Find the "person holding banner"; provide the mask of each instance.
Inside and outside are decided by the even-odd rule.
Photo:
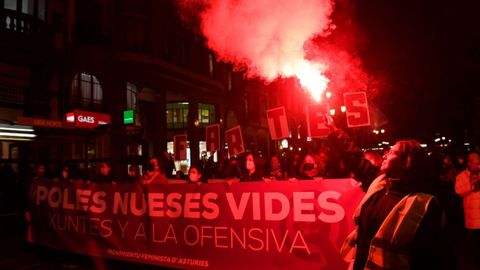
[[[444,223],[444,213],[437,197],[437,178],[433,173],[426,153],[417,141],[411,139],[398,141],[385,156],[380,168],[373,165],[365,158],[361,149],[357,147],[347,134],[336,127],[329,118],[326,123],[330,128],[329,141],[335,150],[339,152],[354,173],[356,179],[360,181],[367,190],[365,195],[355,211],[354,218],[357,228],[347,238],[342,246],[341,253],[345,260],[353,263],[353,269],[454,269],[452,253],[443,237]]]
[[[37,165],[35,169],[35,173],[33,177],[33,180],[46,179],[50,178],[50,172],[49,168],[46,164],[42,163],[41,163]]]
[[[100,162],[99,165],[99,172],[95,179],[93,180],[97,183],[111,183],[117,180],[118,179],[114,173],[113,174],[111,163],[109,162]]]
[[[255,159],[252,153],[248,153],[245,157],[245,165],[246,173],[242,176],[240,181],[242,182],[255,181],[261,181],[263,178],[263,172],[260,170],[258,170],[255,161]]]
[[[189,169],[188,178],[188,183],[193,184],[191,183],[196,184],[207,183],[207,179],[206,179],[202,176],[202,172],[201,167],[196,165],[192,165]]]
[[[136,164],[131,164],[128,169],[128,173],[127,180],[128,183],[140,183],[141,177],[140,173],[140,169],[138,165]]]
[[[318,176],[318,166],[314,159],[312,155],[308,154],[306,154],[300,167],[300,173],[298,177],[298,179],[303,180],[312,180]]]
[[[156,184],[164,184],[168,183],[168,179],[166,177],[164,173],[157,169],[155,169],[155,167],[152,163],[148,163],[142,168],[144,168],[146,173],[145,174],[142,180],[143,185]]]
[[[295,152],[292,157],[290,161],[288,166],[287,173],[288,178],[292,179],[296,178],[300,175],[301,157],[300,153],[299,152]]]
[[[227,159],[228,164],[221,173],[222,177],[226,179],[240,179],[244,173],[243,173],[241,169],[238,161],[236,157],[231,157],[228,161]]]
[[[277,155],[273,155],[270,159],[269,168],[269,176],[271,180],[284,180],[286,179],[286,175],[283,169],[278,156]]]
[[[72,176],[72,171],[71,167],[73,167],[66,164],[61,164],[57,169],[57,171],[55,177],[52,179],[55,181],[72,181],[73,177]]]

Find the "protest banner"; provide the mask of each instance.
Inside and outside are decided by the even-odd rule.
[[[333,179],[290,182],[282,181],[269,183],[255,182],[229,184],[166,184],[142,186],[135,184],[85,184],[81,181],[67,182],[37,181],[33,184],[30,195],[30,242],[66,251],[101,257],[170,267],[192,269],[327,269],[346,269],[347,265],[340,257],[339,250],[344,239],[353,228],[352,214],[363,194],[361,190],[352,179]]]

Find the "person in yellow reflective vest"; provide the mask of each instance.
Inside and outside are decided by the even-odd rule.
[[[402,140],[397,142],[384,157],[384,161],[380,167],[375,166],[365,158],[361,149],[357,147],[346,133],[335,127],[330,118],[328,124],[331,129],[328,139],[333,149],[337,151],[353,172],[356,180],[360,181],[366,193],[356,210],[354,216],[354,220],[357,227],[346,239],[342,248],[341,253],[345,260],[352,263],[354,269],[451,269],[455,268],[453,253],[444,238],[443,233],[445,218],[442,208],[436,196],[437,179],[429,162],[427,154],[416,140]]]

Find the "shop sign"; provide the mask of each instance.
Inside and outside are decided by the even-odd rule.
[[[40,118],[24,117],[22,116],[17,118],[17,124],[22,125],[28,125],[36,127],[55,128],[73,128],[73,126],[66,123],[62,121]]]
[[[66,122],[72,124],[76,127],[85,128],[94,128],[100,125],[105,125],[111,123],[111,119],[110,115],[94,112],[74,110],[74,111],[66,114]]]

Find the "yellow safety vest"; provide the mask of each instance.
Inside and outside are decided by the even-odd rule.
[[[401,199],[391,211],[380,227],[370,244],[369,256],[364,269],[410,269],[410,264],[409,251],[407,247],[412,240],[434,196],[423,193],[418,193],[414,194],[410,194]],[[385,176],[381,175],[372,183],[367,193],[355,211],[355,222],[357,222],[360,211],[364,203],[375,193],[383,189],[386,184]],[[341,250],[341,254],[346,261],[351,261],[354,257],[356,250],[356,246],[357,230],[354,230],[345,240]]]

